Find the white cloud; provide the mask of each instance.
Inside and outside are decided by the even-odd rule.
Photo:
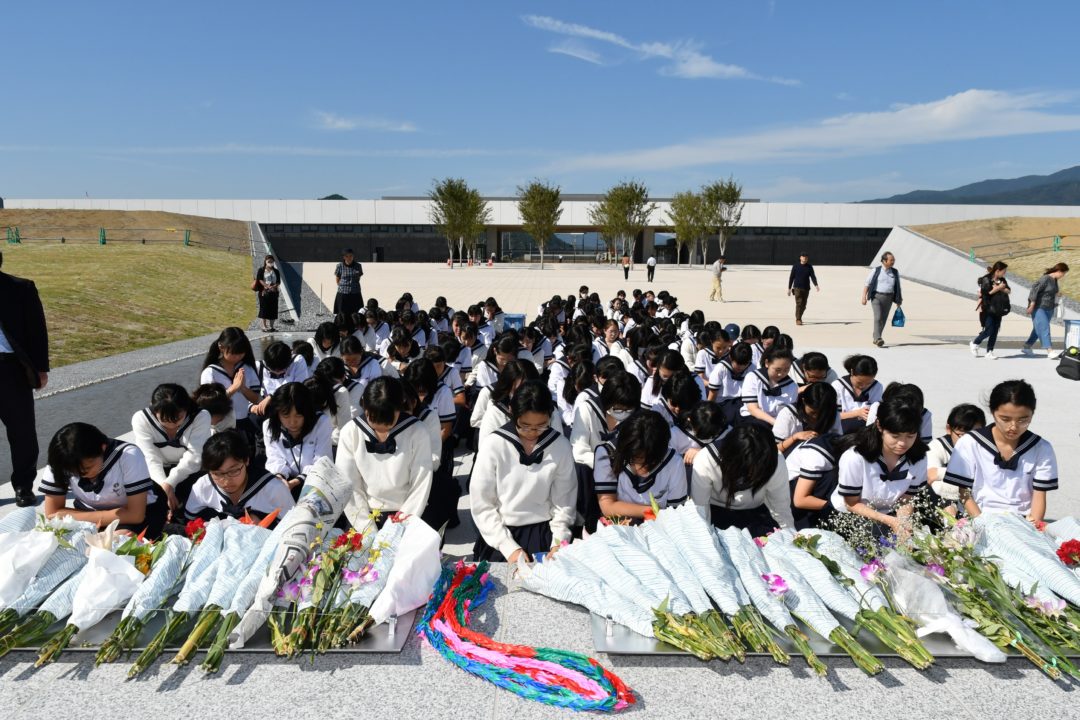
[[[600,54],[571,39],[549,47],[549,52],[566,55],[592,64],[603,65],[604,61]]]
[[[915,189],[912,183],[902,180],[899,173],[892,172],[882,175],[849,180],[833,181],[808,180],[797,176],[780,176],[764,186],[748,183],[743,195],[766,201],[810,202],[821,201],[837,201],[841,199],[862,200],[879,197],[885,197],[910,191]]]
[[[1075,131],[1080,130],[1080,115],[1048,113],[1047,108],[1072,99],[1072,94],[1032,93],[1022,94],[973,89],[930,102],[894,106],[886,111],[843,114],[810,124],[649,148],[608,153],[575,156],[557,163],[553,169],[563,171],[604,169],[626,171],[679,168],[724,163],[799,160],[874,154],[906,146],[983,138]]]
[[[327,112],[315,111],[317,129],[336,131],[367,130],[406,133],[416,132],[418,129],[412,122],[391,120],[383,118],[366,116],[347,117]]]
[[[543,156],[551,154],[537,149],[435,148],[377,149],[278,145],[253,145],[234,143],[213,144],[215,145],[86,147],[29,145],[0,145],[0,152],[43,153],[83,153],[122,156],[234,156],[325,157],[432,159],[447,159],[469,157],[510,157]]]
[[[619,34],[546,16],[526,15],[522,19],[528,25],[537,29],[574,38],[606,43],[632,52],[641,60],[662,60],[669,61],[660,68],[661,75],[691,79],[703,78],[760,80],[788,85],[797,85],[800,81],[779,77],[767,77],[756,74],[741,66],[721,63],[701,51],[702,44],[691,41],[680,41],[672,43],[652,41],[636,43]],[[569,52],[556,46],[548,49],[598,64],[599,55],[579,42],[571,46],[575,52]],[[585,54],[597,59],[589,59]]]

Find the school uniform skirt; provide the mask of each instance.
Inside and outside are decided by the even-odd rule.
[[[851,418],[841,419],[841,426],[842,434],[846,435],[854,433],[866,427],[866,422],[864,419],[857,417]]]
[[[537,523],[523,526],[508,528],[513,539],[524,551],[531,558],[536,553],[547,552],[551,549],[553,542],[553,536],[548,520]],[[487,544],[482,535],[479,535],[474,545],[473,554],[473,562],[506,562],[507,560],[499,551]]]
[[[711,520],[714,526],[720,529],[735,527],[748,530],[753,538],[767,535],[777,529],[777,525],[766,506],[763,504],[755,508],[739,509],[732,509],[710,504]]]
[[[595,487],[593,468],[581,463],[575,463],[575,467],[578,485],[577,506],[577,514],[579,519],[583,519],[583,527],[590,533],[594,532],[601,516],[601,512]]]
[[[259,293],[258,303],[259,305],[258,318],[266,320],[274,320],[278,319],[278,313],[280,292],[275,291],[263,291]]]
[[[815,511],[798,508],[792,505],[792,513],[796,529],[800,530],[812,528],[830,528],[830,523],[836,512],[831,503],[831,496],[837,485],[837,475],[834,471],[829,477],[816,481],[810,496],[825,501],[825,505],[819,510]],[[791,495],[793,499],[796,486],[800,478],[790,481]]]
[[[739,424],[741,419],[740,413],[742,405],[741,399],[737,398],[727,398],[715,403],[720,406],[724,420],[730,426],[735,426]]]
[[[432,484],[427,505],[421,516],[425,523],[437,530],[441,529],[444,525],[448,528],[454,528],[460,525],[458,505],[461,494],[461,488],[457,480],[453,475],[453,459],[455,442],[452,437],[442,443],[440,466],[433,473]]]

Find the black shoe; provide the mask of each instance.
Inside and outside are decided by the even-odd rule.
[[[19,507],[31,507],[37,505],[37,498],[31,489],[20,488],[15,490],[16,506]]]

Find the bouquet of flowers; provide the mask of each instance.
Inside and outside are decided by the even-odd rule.
[[[0,534],[23,532],[33,529],[37,523],[37,515],[36,508],[32,507],[18,507],[11,512],[0,518]]]

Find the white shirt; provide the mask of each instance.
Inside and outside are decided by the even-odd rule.
[[[880,270],[875,288],[871,288],[878,294],[892,294],[895,290],[895,280],[891,271],[880,265]],[[869,288],[875,272],[877,272],[878,268],[870,269],[863,286]]]
[[[1025,432],[1018,441],[1014,455],[1006,463],[1002,458],[993,439],[993,424],[964,434],[956,444],[948,464],[945,476],[946,483],[969,489],[975,502],[983,512],[1009,512],[1024,514],[1030,511],[1034,490],[1050,491],[1058,489],[1058,470],[1054,450],[1048,441],[1029,431]]]
[[[844,497],[861,497],[862,501],[879,512],[891,513],[902,496],[915,492],[926,485],[926,458],[913,463],[903,456],[891,473],[882,458],[870,463],[852,447],[842,454],[839,460],[838,486],[831,499],[834,509],[843,512],[848,511]]]
[[[207,520],[214,518],[224,518],[233,516],[228,510],[232,507],[240,508],[250,511],[260,518],[265,517],[278,510],[278,520],[294,507],[295,503],[289,488],[285,482],[272,473],[267,472],[260,478],[250,483],[234,506],[230,498],[215,485],[209,475],[204,475],[195,482],[184,509],[185,518],[189,520],[201,517]]]
[[[312,429],[300,440],[293,441],[283,427],[277,441],[271,438],[269,421],[263,425],[263,434],[266,451],[266,470],[285,478],[304,477],[311,466],[320,458],[333,459],[332,440],[332,422],[327,415],[320,413]]]
[[[279,375],[275,375],[262,361],[256,361],[256,372],[262,388],[262,397],[271,397],[277,389],[290,382],[302,382],[309,377],[308,367],[303,357],[298,355],[291,362],[288,368]]]
[[[742,390],[745,378],[750,371],[747,367],[740,373],[735,372],[729,360],[723,358],[713,365],[709,378],[709,389],[717,393],[716,400],[737,399],[742,398]]]
[[[577,496],[577,480],[569,442],[558,432],[550,428],[538,438],[532,453],[526,457],[516,433],[501,429],[494,432],[478,450],[472,476],[470,491],[471,510],[475,525],[486,542],[508,558],[519,548],[508,529],[549,521],[554,545],[571,538],[571,525],[574,521]]]
[[[159,485],[168,485],[174,488],[183,480],[201,471],[201,457],[203,446],[211,434],[210,412],[203,410],[189,414],[177,431],[175,438],[171,438],[151,411],[147,408],[133,414],[131,422],[135,445],[141,450],[148,467],[150,478]]]
[[[919,433],[919,438],[925,443],[929,444],[933,438],[932,424],[933,424],[932,414],[929,410],[924,408],[922,414]],[[868,426],[874,424],[876,420],[880,402],[875,402],[870,407],[867,417],[866,423]]]
[[[646,262],[647,266],[651,267],[655,267],[657,263],[656,259],[654,256],[650,256],[647,260]]]
[[[596,448],[594,460],[594,484],[597,495],[616,495],[618,501],[641,505],[650,505],[653,499],[660,508],[677,505],[685,501],[688,495],[687,475],[680,455],[670,446],[660,464],[644,477],[631,477],[628,469],[624,467],[616,475],[611,463],[614,447],[609,443],[603,443]]]
[[[570,371],[569,365],[563,359],[559,359],[550,365],[547,386],[552,395],[553,399],[557,401],[562,395],[563,388]]]
[[[847,412],[870,406],[881,401],[883,392],[883,388],[880,382],[874,380],[870,386],[860,394],[856,393],[850,381],[850,376],[846,375],[834,381],[832,385],[836,391],[841,412]]]
[[[488,392],[483,414],[478,427],[478,446],[483,443],[486,437],[511,422],[509,411],[505,405],[490,401],[490,394]],[[558,413],[554,413],[551,417],[550,424],[551,428],[563,435],[564,426]]]
[[[358,400],[362,397],[365,388],[371,381],[383,375],[382,367],[378,358],[371,355],[367,355],[361,360],[356,373],[351,379],[357,384],[359,389],[354,392],[354,387],[350,385],[350,395],[356,399],[355,404],[357,411],[362,403]]]
[[[478,338],[483,341],[485,345],[490,346],[495,338],[496,332],[494,326],[484,320],[477,328],[478,332]]]
[[[798,389],[796,383],[787,376],[774,386],[769,378],[765,369],[756,369],[746,374],[742,388],[742,397],[743,405],[740,409],[740,414],[744,417],[751,417],[747,407],[748,403],[756,403],[767,414],[775,418],[783,404],[793,404],[797,401]],[[766,394],[771,390],[775,391],[775,387],[780,389],[779,394],[773,395]]]
[[[333,390],[336,407],[336,412],[330,415],[328,407],[324,415],[331,421],[332,430],[331,435],[331,441],[333,445],[337,445],[339,441],[340,430],[348,424],[356,414],[354,408],[352,395],[348,385],[344,384],[337,384]],[[358,384],[354,381],[346,381],[354,386]]]
[[[330,349],[324,350],[313,337],[306,340],[313,349],[314,356],[314,360],[313,364],[317,366],[320,361],[329,357],[340,357],[340,343],[336,338]]]
[[[694,458],[691,475],[691,498],[695,504],[704,507],[713,505],[734,510],[749,510],[765,505],[780,528],[795,527],[791,510],[790,487],[785,459],[778,453],[776,468],[765,485],[754,492],[738,489],[729,499],[723,487],[723,475],[720,465],[720,451],[718,443],[709,443]]]
[[[793,435],[806,429],[799,415],[797,408],[793,405],[785,404],[780,407],[776,416],[773,431],[774,438],[779,442],[785,440]],[[843,433],[839,411],[835,411],[835,421],[829,432],[839,435]]]
[[[428,432],[432,450],[432,464],[433,471],[441,465],[442,457],[442,425],[439,419],[437,412],[430,407],[418,408],[417,416],[421,421],[423,425]]]
[[[704,348],[697,352],[693,366],[693,371],[698,374],[704,374],[705,378],[709,378],[715,365],[721,361],[721,357],[715,354],[711,348]]]
[[[231,386],[234,378],[235,370],[233,374],[227,373],[221,365],[211,364],[202,370],[200,376],[200,384],[219,383],[226,389]],[[248,417],[250,403],[239,390],[231,398],[235,420],[239,421]],[[258,390],[260,385],[256,370],[248,365],[244,365],[244,385],[253,390]]]
[[[107,510],[126,507],[129,497],[148,492],[147,505],[155,501],[154,485],[142,453],[137,446],[111,438],[106,445],[102,469],[93,483],[73,475],[63,478],[55,478],[49,465],[44,469],[38,488],[43,494],[63,497],[72,492],[75,510]]]
[[[473,369],[474,385],[479,388],[490,387],[498,380],[498,371],[495,365],[486,361],[478,363]]]
[[[404,415],[389,433],[385,443],[379,443],[376,434],[362,417],[356,418],[342,431],[336,461],[337,469],[352,482],[353,496],[345,511],[348,520],[356,527],[361,527],[374,507],[384,512],[400,511],[412,515],[420,515],[426,507],[432,481],[434,456],[428,431],[417,417]]]
[[[938,480],[931,482],[931,487],[936,494],[945,499],[955,501],[960,500],[959,487],[945,482],[944,477],[944,471],[947,467],[954,448],[951,437],[946,434],[930,442],[928,447],[927,458],[928,469],[937,469],[942,471],[937,474]]]
[[[794,450],[787,456],[786,463],[789,481],[795,481],[801,477],[812,481],[816,484],[826,479],[828,475],[837,469],[837,462],[831,446],[827,447],[823,445],[821,437],[798,443]]]
[[[443,372],[439,379],[439,381],[447,386],[455,397],[464,393],[465,389],[456,366],[452,364],[447,363]]]
[[[579,395],[580,402],[575,402],[573,422],[571,427],[570,440],[575,463],[593,467],[595,451],[600,444],[614,439],[616,432],[608,429],[607,414],[602,408],[595,391],[587,390]]]

